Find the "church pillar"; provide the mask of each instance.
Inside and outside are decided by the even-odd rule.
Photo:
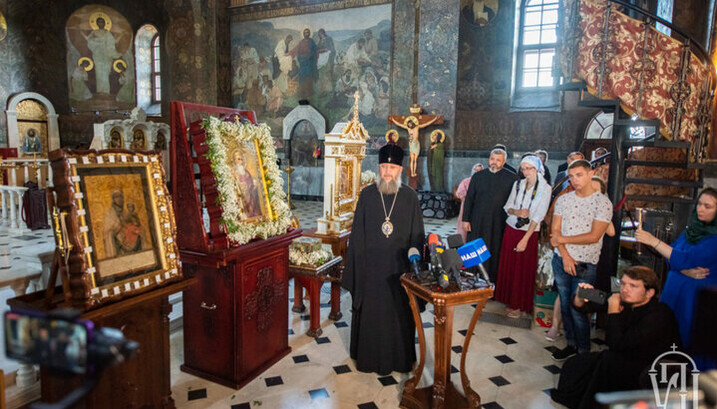
[[[171,50],[167,55],[170,76],[169,81],[169,99],[175,101],[182,101],[212,105],[218,105],[217,56],[217,16],[227,12],[222,7],[226,7],[226,1],[218,1],[208,2],[200,0],[165,0],[165,8],[168,12],[169,23],[166,42],[167,50]]]
[[[444,123],[440,128],[445,132],[447,148],[451,150],[455,127],[455,107],[457,76],[456,71],[458,57],[460,0],[417,0],[420,4],[419,33],[418,42],[417,103],[421,105],[426,113],[430,114],[443,115]],[[427,147],[430,132],[423,132],[422,137],[422,147]]]
[[[392,87],[389,111],[389,115],[405,115],[409,106],[415,102],[415,89],[414,85],[415,67],[414,51],[416,46],[417,20],[417,10],[421,0],[395,0],[393,9],[392,24],[393,37],[392,42]]]

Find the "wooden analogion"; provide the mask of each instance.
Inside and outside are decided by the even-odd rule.
[[[205,131],[200,126],[202,120],[211,115],[230,120],[240,120],[256,123],[255,112],[178,102],[171,102],[171,118],[172,194],[178,213],[177,223],[179,248],[185,277],[196,277],[197,284],[185,291],[183,301],[184,325],[184,363],[181,370],[238,390],[291,351],[288,345],[288,247],[292,240],[301,234],[301,229],[289,229],[285,234],[251,242],[238,246],[231,243],[221,224],[222,210],[217,204],[216,180],[205,154],[208,150]]]
[[[465,364],[469,343],[476,325],[489,298],[493,296],[493,287],[478,289],[437,292],[421,284],[410,274],[403,274],[401,278],[401,282],[408,295],[415,323],[416,323],[420,349],[420,360],[414,371],[414,376],[406,381],[400,404],[401,409],[477,409],[481,407],[480,397],[471,387],[466,372]],[[461,380],[465,396],[461,395],[450,380],[451,364],[451,345],[454,307],[466,304],[477,304],[465,337],[460,365]],[[435,330],[434,385],[417,389],[425,363],[426,345],[425,336],[416,299],[417,297],[434,304],[434,322]]]

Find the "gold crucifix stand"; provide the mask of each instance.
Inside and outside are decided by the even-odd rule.
[[[283,169],[287,174],[287,202],[290,209],[295,209],[295,207],[292,203],[291,198],[291,174],[293,173],[294,169],[290,164]]]

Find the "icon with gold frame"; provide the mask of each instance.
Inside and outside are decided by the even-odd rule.
[[[55,150],[50,154],[57,204],[61,214],[66,215],[63,222],[70,251],[67,264],[73,306],[88,309],[110,302],[133,296],[182,278],[178,260],[175,222],[172,204],[166,185],[161,155],[122,150],[87,151]]]

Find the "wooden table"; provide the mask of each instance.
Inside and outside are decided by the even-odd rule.
[[[302,266],[289,265],[289,277],[294,279],[294,304],[292,308],[293,312],[300,313],[305,311],[305,307],[303,304],[303,287],[307,288],[309,293],[310,311],[310,327],[306,334],[317,339],[323,332],[320,326],[320,289],[325,281],[331,282],[331,311],[328,318],[336,321],[342,318],[342,314],[340,311],[340,303],[341,289],[340,285],[342,276],[342,257],[338,256],[328,262],[318,267]]]
[[[472,389],[466,373],[465,362],[470,340],[476,324],[488,299],[493,296],[493,287],[460,291],[436,291],[419,283],[412,274],[407,273],[401,276],[401,282],[408,295],[419,339],[420,349],[420,360],[413,377],[406,381],[400,404],[401,409],[476,409],[481,407],[480,396]],[[462,384],[465,396],[461,395],[450,380],[450,369],[451,346],[454,306],[474,303],[477,304],[464,340],[461,357],[460,370]],[[426,341],[416,297],[434,304],[435,345],[434,370],[434,385],[417,389],[425,363]]]

